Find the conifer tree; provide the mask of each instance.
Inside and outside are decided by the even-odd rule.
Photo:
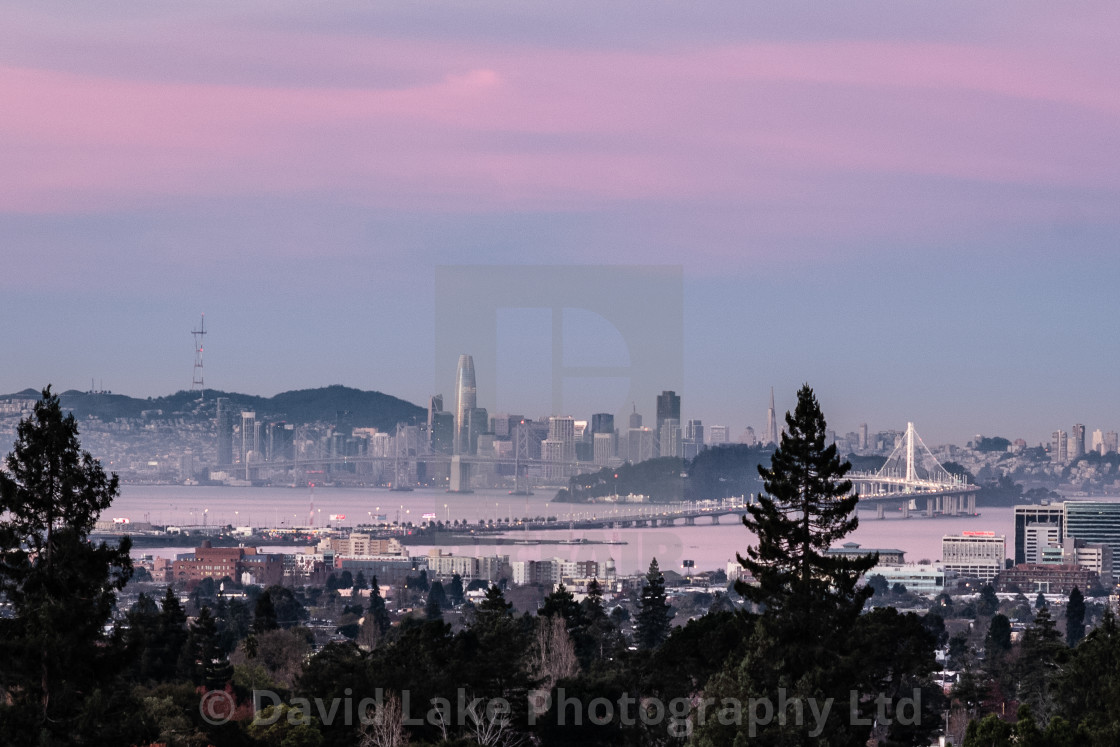
[[[759,538],[757,545],[748,547],[746,557],[736,554],[741,566],[755,579],[753,584],[740,580],[734,588],[743,597],[776,613],[792,615],[797,623],[806,624],[822,612],[859,610],[871,591],[856,586],[863,574],[877,564],[877,555],[855,558],[827,555],[827,549],[859,526],[855,511],[859,496],[852,492],[852,482],[843,478],[852,466],[840,460],[835,444],[825,446],[827,427],[812,389],[806,385],[799,392],[795,412],[786,415],[786,430],[768,468],[759,467],[765,490],[743,518],[744,525]]]
[[[812,389],[807,385],[798,390],[796,410],[786,415],[786,426],[769,468],[759,467],[765,490],[749,508],[742,522],[758,539],[738,560],[751,579],[739,579],[734,589],[762,611],[754,622],[744,659],[731,658],[707,686],[706,695],[737,698],[743,703],[752,698],[775,698],[780,691],[791,697],[850,704],[853,689],[871,691],[875,674],[861,669],[859,652],[854,650],[853,632],[864,603],[873,591],[859,584],[862,575],[877,563],[877,556],[851,558],[828,555],[828,549],[857,527],[856,510],[858,499],[846,477],[851,465],[840,460],[835,445],[826,445],[827,426]],[[795,744],[866,745],[871,719],[853,718],[846,707],[830,713],[822,735],[813,736],[804,724],[772,724],[750,740],[750,744]],[[709,721],[696,740],[700,744],[728,744],[746,738],[737,729]],[[865,698],[859,708],[869,711]]]
[[[116,546],[91,544],[89,537],[101,512],[109,507],[118,493],[118,477],[106,475],[99,462],[80,448],[77,425],[72,413],[64,416],[59,399],[47,386],[29,417],[18,423],[16,441],[0,477],[0,593],[10,605],[12,615],[0,620],[0,733],[21,734],[25,743],[95,739],[98,717],[77,723],[85,698],[118,670],[112,656],[113,642],[105,637],[103,627],[109,618],[117,595],[131,577],[130,540],[126,537]]]
[[[376,626],[378,633],[382,636],[386,634],[391,626],[391,621],[387,610],[385,601],[381,594],[379,584],[376,576],[373,576],[372,580],[369,609],[372,622]]]
[[[660,571],[656,558],[652,558],[646,577],[646,581],[641,593],[639,609],[636,620],[635,640],[640,650],[651,650],[656,648],[669,636],[673,611],[667,600],[664,577]]]
[[[157,680],[166,681],[175,678],[179,658],[186,643],[188,635],[186,614],[177,596],[170,585],[166,589],[161,605],[157,646],[158,653],[154,676]]]
[[[1065,662],[1068,651],[1049,611],[1049,607],[1044,606],[1037,613],[1034,620],[1024,633],[1020,655],[1017,660],[1019,701],[1030,705],[1035,713],[1045,722],[1055,712],[1051,688],[1052,681],[1061,664]]]
[[[451,604],[455,606],[462,604],[464,600],[464,587],[461,575],[457,573],[452,576],[451,582],[448,587],[448,599]]]
[[[425,609],[425,615],[428,620],[442,620],[442,611],[446,604],[446,594],[441,581],[437,580],[431,583]]]
[[[259,595],[256,601],[254,610],[253,631],[258,634],[278,629],[279,625],[274,603],[269,592],[266,590]]]
[[[1085,608],[1084,597],[1078,588],[1074,587],[1069,595],[1065,613],[1066,623],[1066,644],[1071,648],[1075,647],[1085,635]]]

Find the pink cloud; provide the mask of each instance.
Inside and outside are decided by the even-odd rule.
[[[1115,70],[1077,59],[1001,47],[889,42],[759,43],[649,51],[580,51],[510,44],[503,47],[223,30],[211,42],[223,65],[252,49],[260,66],[281,69],[290,55],[326,76],[334,68],[349,85],[249,82],[222,84],[144,75],[141,68],[115,75],[9,64],[0,68],[0,166],[9,177],[0,186],[0,211],[49,212],[139,206],[188,197],[312,193],[363,205],[417,209],[595,208],[605,200],[716,200],[732,204],[756,198],[821,201],[848,175],[900,175],[1114,190],[1119,156]],[[203,41],[199,30],[175,40],[180,47]],[[372,81],[360,85],[362,69]]]

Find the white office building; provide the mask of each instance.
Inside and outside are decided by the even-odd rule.
[[[942,563],[945,570],[954,572],[962,577],[991,581],[1004,567],[1006,555],[1006,542],[1005,535],[998,535],[989,531],[965,531],[958,535],[944,535],[942,543]]]

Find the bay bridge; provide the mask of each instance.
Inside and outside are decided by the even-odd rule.
[[[232,465],[247,476],[258,471],[289,475],[295,484],[305,483],[334,468],[371,476],[371,481],[389,478],[394,487],[410,485],[420,473],[449,475],[452,491],[470,492],[472,473],[483,472],[496,473],[513,482],[518,491],[528,491],[530,473],[539,482],[563,488],[571,476],[602,470],[604,465],[588,462],[557,462],[527,457],[528,447],[521,442],[512,456],[493,456],[399,453],[392,455],[307,458]],[[941,516],[975,515],[977,487],[945,469],[924,444],[912,423],[908,423],[906,433],[879,470],[872,472],[849,472],[846,476],[860,496],[860,506],[874,505],[878,518],[885,518],[887,508],[898,510],[905,519],[914,511],[923,511],[926,517]],[[555,528],[569,526],[574,529],[617,528],[670,525],[678,522],[691,525],[703,520],[715,524],[725,515],[743,515],[751,497],[652,504],[616,502],[577,504],[584,508],[573,519],[524,528]],[[398,443],[405,442],[398,430]]]
[[[875,503],[879,519],[884,517],[886,507],[893,506],[900,509],[905,518],[913,508],[920,510],[919,501],[924,501],[924,512],[927,517],[937,516],[976,515],[976,494],[980,488],[967,483],[963,476],[952,474],[941,465],[918,436],[913,423],[908,423],[905,435],[880,469],[875,472],[851,472],[846,476],[860,494],[860,503]]]

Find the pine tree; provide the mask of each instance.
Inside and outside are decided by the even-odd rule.
[[[787,696],[848,703],[853,689],[873,693],[878,672],[861,670],[861,656],[853,635],[861,610],[873,590],[858,582],[878,561],[877,556],[850,558],[828,555],[827,550],[858,526],[855,511],[859,500],[846,476],[851,466],[839,458],[835,444],[826,446],[827,426],[811,387],[800,388],[794,412],[786,415],[786,429],[768,467],[758,467],[765,489],[743,518],[744,526],[756,536],[758,542],[736,558],[751,578],[738,580],[734,590],[759,608],[743,659],[732,657],[708,685],[705,695],[736,698],[745,703],[751,698],[774,698],[782,690]],[[805,725],[772,724],[750,742],[777,745],[816,743],[866,745],[872,720],[851,718],[846,707],[830,713],[821,739],[811,737]],[[737,729],[710,722],[699,732],[698,744],[723,744],[746,738]]]
[[[538,611],[538,615],[548,617],[558,615],[563,618],[569,631],[581,625],[582,617],[580,608],[574,599],[574,595],[561,583],[557,589],[546,597]]]
[[[232,669],[219,643],[216,623],[208,607],[203,607],[198,616],[191,624],[187,642],[183,656],[184,670],[195,684],[202,685],[211,690],[223,689],[232,676]]]
[[[12,616],[0,618],[0,668],[0,733],[21,733],[26,743],[93,739],[105,714],[76,723],[88,695],[99,687],[109,687],[108,679],[119,669],[112,655],[115,643],[104,635],[103,626],[110,617],[117,594],[131,577],[130,540],[126,537],[116,547],[88,541],[100,513],[109,507],[118,493],[118,477],[106,475],[99,462],[80,448],[77,425],[72,414],[63,415],[59,399],[47,386],[29,417],[18,423],[16,441],[0,477],[0,591],[10,605]]]
[[[646,581],[641,593],[639,609],[636,620],[635,640],[640,650],[654,650],[669,636],[673,611],[667,600],[664,577],[660,571],[656,558],[652,558],[646,577]]]
[[[507,602],[500,588],[496,585],[491,585],[488,589],[485,596],[476,609],[475,614],[476,620],[474,625],[488,628],[493,627],[510,618],[512,608],[512,604]]]
[[[442,611],[446,604],[446,595],[441,581],[437,580],[431,583],[425,609],[425,615],[428,620],[442,620]]]
[[[369,608],[371,619],[377,630],[380,636],[384,636],[391,627],[391,621],[387,610],[385,601],[381,594],[379,584],[376,576],[373,576],[372,581]]]
[[[464,588],[461,575],[456,573],[454,574],[448,587],[448,597],[449,601],[454,607],[462,604],[464,600]]]
[[[1055,711],[1051,690],[1052,681],[1060,666],[1067,658],[1068,650],[1050,614],[1048,606],[1044,606],[1037,613],[1033,622],[1024,633],[1020,655],[1017,661],[1019,700],[1030,705],[1035,713],[1045,722]]]
[[[187,616],[171,586],[167,586],[161,606],[158,641],[158,662],[153,676],[159,681],[169,681],[175,677],[179,658],[188,637]]]
[[[1085,608],[1084,597],[1078,588],[1074,587],[1070,593],[1066,607],[1066,637],[1067,645],[1071,648],[1075,647],[1085,635]]]
[[[734,589],[748,600],[777,612],[791,614],[799,623],[808,624],[818,612],[843,608],[845,612],[860,609],[871,590],[856,587],[862,575],[878,563],[877,556],[850,558],[827,555],[827,549],[859,526],[855,511],[859,496],[852,492],[852,482],[843,478],[852,466],[840,460],[835,444],[825,446],[827,426],[811,387],[805,386],[799,391],[795,413],[786,415],[787,428],[768,468],[758,467],[766,490],[749,509],[742,523],[759,538],[757,546],[748,547],[746,557],[736,554],[740,565],[756,580],[754,584],[739,580]]]
[[[253,631],[258,634],[278,629],[279,627],[277,615],[273,601],[268,591],[264,591],[256,600],[254,612]]]

